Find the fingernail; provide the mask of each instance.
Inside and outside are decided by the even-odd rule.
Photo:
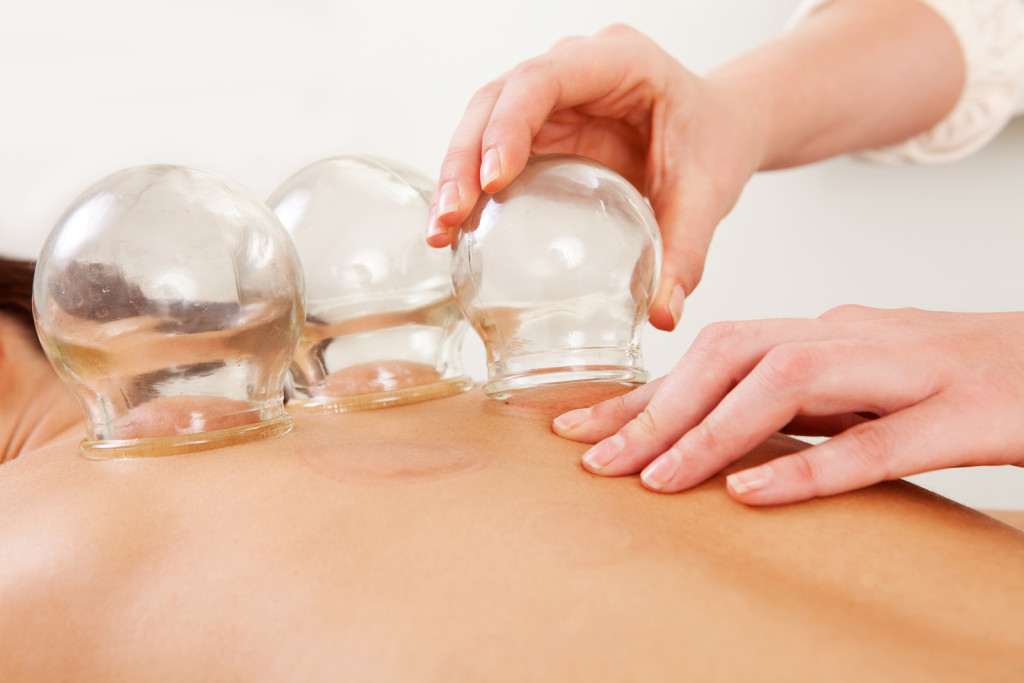
[[[590,416],[590,408],[579,409],[568,412],[557,417],[553,421],[554,427],[559,431],[567,431],[587,421]]]
[[[625,438],[619,434],[615,435],[602,441],[589,450],[583,457],[583,461],[588,465],[590,469],[599,471],[609,465],[621,452],[625,444]]]
[[[673,320],[674,326],[678,324],[681,317],[685,301],[685,293],[681,286],[677,284],[673,288],[670,300],[669,309]]]
[[[768,464],[760,466],[727,476],[727,485],[734,493],[739,494],[760,490],[766,487],[771,481],[773,477],[772,468]]]
[[[679,469],[680,463],[678,457],[670,453],[665,453],[657,459],[642,472],[641,477],[642,481],[650,488],[656,490],[661,490],[674,478]]]
[[[441,225],[437,219],[437,215],[436,210],[432,210],[429,215],[426,233],[427,240],[435,236],[446,232],[447,228]]]
[[[482,160],[480,172],[481,188],[485,190],[490,185],[499,178],[501,173],[500,164],[500,158],[497,148],[490,148],[485,153]]]
[[[442,186],[439,192],[438,198],[438,215],[443,216],[458,211],[460,197],[458,185],[453,181],[447,181]]]

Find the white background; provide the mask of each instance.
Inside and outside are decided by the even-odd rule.
[[[644,31],[693,70],[703,72],[780,31],[796,3],[789,0],[619,0],[518,0],[514,2],[353,2],[322,0],[178,0],[174,2],[53,0],[1,2],[0,21],[0,252],[32,258],[61,212],[82,189],[115,170],[139,164],[176,163],[221,172],[265,197],[287,176],[315,159],[358,151],[396,158],[435,176],[451,132],[471,94],[490,79],[568,34],[590,34],[612,22],[626,22]],[[1024,120],[1018,119],[991,145],[968,160],[940,167],[891,169],[845,159],[755,177],[731,215],[720,226],[701,287],[688,302],[681,327],[675,333],[645,332],[645,357],[655,375],[667,373],[701,327],[715,320],[816,315],[841,302],[969,311],[1024,309]],[[947,471],[918,477],[914,480],[973,506],[1024,509],[1024,469],[1005,467]],[[484,376],[482,349],[474,336],[466,344],[466,367],[477,379]]]

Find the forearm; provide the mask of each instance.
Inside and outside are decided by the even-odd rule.
[[[965,82],[966,67],[961,48],[951,28],[938,14],[918,0],[833,0],[785,35],[710,73],[708,79],[734,94],[749,107],[760,144],[761,170],[784,168],[808,163],[836,155],[900,141],[927,129],[943,118],[954,107]]]

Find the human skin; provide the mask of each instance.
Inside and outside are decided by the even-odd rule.
[[[755,171],[797,166],[846,152],[899,141],[931,127],[953,108],[963,86],[966,66],[954,33],[936,13],[918,0],[833,0],[790,31],[702,77],[690,72],[644,35],[626,26],[613,26],[590,38],[572,37],[560,41],[549,52],[519,65],[477,91],[453,134],[434,193],[427,242],[437,247],[450,244],[456,227],[468,216],[482,189],[494,193],[517,177],[531,154],[563,152],[589,156],[620,172],[649,198],[663,233],[664,257],[661,284],[650,311],[650,321],[662,330],[676,327],[685,298],[698,284],[713,231],[737,200],[745,183]]]
[[[617,399],[557,417],[553,428],[563,436],[597,445],[582,458],[585,468],[611,476],[640,472],[647,488],[665,492],[683,491],[719,471],[768,435],[779,430],[805,435],[827,435],[833,438],[804,451],[728,477],[729,493],[744,503],[758,505],[794,502],[944,467],[1024,464],[1024,313],[964,314],[843,306],[813,320],[774,320],[719,324],[706,328],[667,377]]]
[[[739,506],[726,495],[722,474],[680,496],[649,496],[634,478],[629,486],[582,471],[577,463],[584,447],[550,433],[552,416],[624,391],[597,382],[494,401],[479,391],[388,409],[319,416],[297,412],[294,431],[281,437],[179,456],[93,462],[78,452],[85,429],[80,413],[25,329],[0,314],[0,368],[7,383],[4,429],[23,434],[30,418],[38,421],[0,473],[0,680],[586,680],[667,679],[1010,680],[1024,665],[1022,636],[1024,533],[900,481],[797,506],[767,510]],[[755,447],[735,468],[796,451],[801,443],[773,436]]]
[[[13,459],[21,453],[37,449],[64,434],[77,433],[84,429],[81,409],[65,385],[58,378],[43,356],[34,333],[10,316],[0,312],[0,385],[3,389],[0,393],[0,464]]]
[[[668,330],[678,322],[684,296],[696,286],[715,224],[729,211],[752,172],[803,164],[847,152],[899,141],[931,127],[952,109],[964,85],[965,61],[951,27],[919,0],[834,0],[810,15],[793,30],[701,78],[689,72],[642,35],[627,27],[613,27],[590,39],[568,39],[480,90],[454,134],[435,197],[438,217],[428,228],[428,242],[442,245],[482,187],[493,192],[511,181],[531,152],[566,151],[590,155],[614,167],[647,193],[659,219],[665,243],[663,281],[652,307],[651,323]],[[668,377],[608,404],[557,417],[553,429],[563,437],[596,444],[582,460],[589,471],[612,476],[642,472],[644,486],[663,493],[679,492],[704,480],[776,430],[838,437],[800,454],[729,478],[729,492],[751,506],[792,502],[946,466],[1024,464],[1024,432],[1015,417],[1024,407],[1023,314],[962,315],[840,307],[813,321],[785,320],[719,324],[708,327]]]
[[[7,680],[668,680],[1011,680],[1023,670],[1024,533],[900,481],[783,509],[739,506],[726,495],[721,475],[681,496],[650,496],[635,479],[628,485],[579,470],[582,446],[550,433],[553,415],[600,395],[591,384],[587,395],[526,396],[509,402],[491,400],[478,389],[449,398],[387,409],[325,416],[297,415],[293,432],[283,437],[181,456],[108,461],[88,461],[77,453],[80,435],[66,436],[0,467],[0,678]],[[786,437],[771,437],[743,460],[746,465],[801,448]]]

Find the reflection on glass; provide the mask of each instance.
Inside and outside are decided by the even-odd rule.
[[[217,175],[175,166],[145,166],[114,173],[85,191],[57,222],[40,255],[34,283],[33,302],[38,332],[50,361],[78,398],[86,415],[87,435],[81,450],[87,457],[100,459],[186,453],[286,433],[292,423],[282,404],[286,371],[297,344],[303,316],[303,279],[293,244],[273,213],[244,189]]]
[[[640,331],[657,284],[661,260],[660,235],[650,206],[634,187],[610,169],[585,158],[565,155],[532,157],[522,174],[508,187],[493,195],[483,195],[462,227],[455,252],[453,280],[459,305],[486,345],[489,377],[483,389],[497,399],[517,390],[570,382],[602,381],[634,386],[647,381],[640,350]]]
[[[427,221],[432,182],[420,173],[389,160],[358,156],[342,156],[315,162],[290,178],[267,200],[297,245],[307,284],[307,308],[304,332],[290,372],[294,395],[288,409],[322,412],[340,412],[389,406],[442,397],[467,389],[472,383],[461,371],[460,348],[466,325],[454,300],[450,279],[451,253],[427,247],[422,233]]]

